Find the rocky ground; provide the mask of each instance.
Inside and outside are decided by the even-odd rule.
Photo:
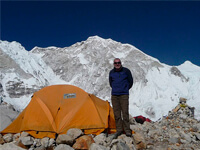
[[[25,132],[14,134],[0,135],[0,150],[8,150],[12,149],[21,150],[25,149],[34,150],[69,150],[78,149],[101,150],[144,150],[142,149],[151,150],[200,150],[200,121],[194,119],[194,108],[189,107],[186,103],[185,99],[181,99],[180,104],[165,117],[160,120],[156,122],[145,122],[142,124],[136,122],[134,118],[130,117],[131,129],[135,132],[132,137],[128,137],[124,134],[117,137],[115,134],[109,134],[107,137],[105,133],[96,136],[94,135],[86,135],[79,129],[72,129],[68,130],[67,134],[60,135],[55,139],[46,138],[40,139],[35,139]]]

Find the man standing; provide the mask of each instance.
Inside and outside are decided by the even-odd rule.
[[[114,61],[114,68],[110,71],[109,76],[109,82],[112,89],[111,95],[112,93],[111,99],[113,107],[116,125],[117,132],[117,136],[121,135],[123,132],[124,130],[126,134],[126,136],[130,137],[132,136],[132,132],[130,128],[129,117],[129,89],[132,87],[133,83],[133,78],[130,70],[129,69],[122,66],[121,61],[119,58],[115,58]]]

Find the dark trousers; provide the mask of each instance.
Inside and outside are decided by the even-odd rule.
[[[129,119],[129,95],[123,95],[115,96],[117,95],[112,95],[111,99],[113,107],[115,120],[116,124],[117,133],[118,132],[120,132],[124,130],[126,134],[129,133],[131,133]]]

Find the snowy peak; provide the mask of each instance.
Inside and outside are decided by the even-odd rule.
[[[94,36],[87,37],[89,38],[85,41],[104,41],[106,40],[96,35]]]
[[[48,77],[46,73],[44,72],[44,68],[46,68],[48,67],[44,65],[46,64],[42,62],[42,59],[37,58],[33,56],[32,55],[32,54],[25,50],[24,47],[20,46],[22,45],[16,42],[10,42],[12,43],[6,42],[1,42],[0,47],[4,52],[5,53],[19,65],[22,70],[28,74],[34,76],[32,77],[39,78],[43,83],[44,84],[48,84],[46,85],[50,84],[45,82],[49,82],[44,78],[47,78]]]
[[[195,69],[199,70],[200,68],[200,67],[194,64],[190,61],[185,61],[185,62],[177,67],[182,68],[187,68],[187,69],[191,68],[191,70]]]

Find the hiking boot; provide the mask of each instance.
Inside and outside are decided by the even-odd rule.
[[[121,135],[123,132],[117,132],[112,135],[112,139],[117,139],[117,137]]]
[[[115,133],[117,136],[117,137],[121,135],[122,133],[123,135],[123,131],[119,131]]]

